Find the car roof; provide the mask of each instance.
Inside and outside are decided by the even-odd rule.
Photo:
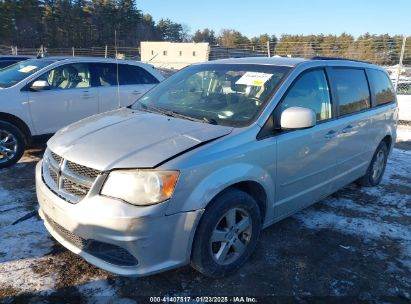
[[[302,58],[294,57],[296,58],[273,56],[275,57],[249,57],[237,58],[221,59],[208,62],[208,63],[223,64],[256,64],[263,65],[284,66],[295,67],[298,65],[305,64],[314,63],[318,66],[330,66],[334,65],[339,66],[349,66],[353,67],[374,68],[383,70],[383,68],[373,64],[366,62],[347,59],[342,58],[324,57]]]
[[[300,63],[308,60],[307,59],[301,58],[276,57],[243,57],[241,58],[234,58],[222,59],[210,61],[210,63],[225,64],[255,64],[268,65],[289,66],[295,66]]]
[[[85,61],[92,62],[98,62],[117,63],[127,63],[134,64],[139,63],[137,64],[149,65],[139,61],[135,60],[119,59],[111,58],[93,57],[73,56],[47,56],[39,58],[39,60],[43,60],[62,61],[71,61],[69,62],[76,61],[81,62]]]
[[[24,55],[0,55],[0,60],[10,60],[23,59],[27,59],[34,58],[34,56]]]

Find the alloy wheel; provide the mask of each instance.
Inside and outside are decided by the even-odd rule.
[[[384,169],[385,161],[385,154],[383,150],[379,150],[377,154],[374,162],[372,168],[372,176],[373,180],[378,180]]]
[[[214,261],[221,265],[227,265],[236,261],[245,251],[251,239],[252,229],[252,223],[251,218],[248,212],[241,208],[233,208],[221,217],[216,226],[213,230],[210,241],[210,247]]]
[[[4,163],[14,158],[17,152],[18,144],[16,137],[11,133],[5,130],[1,129],[0,130],[0,163]]]

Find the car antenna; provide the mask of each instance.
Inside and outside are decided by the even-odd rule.
[[[116,70],[117,88],[118,106],[118,108],[121,108],[120,92],[119,79],[119,68],[118,61],[117,44],[117,33],[116,29],[114,33],[115,43],[115,50],[116,66]]]

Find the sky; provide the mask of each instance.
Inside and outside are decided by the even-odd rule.
[[[145,13],[152,15],[155,21],[165,17],[177,22],[187,25],[192,32],[198,29],[209,28],[214,30],[217,34],[224,28],[234,29],[249,37],[256,36],[265,33],[281,36],[281,34],[340,34],[344,32],[357,36],[367,32],[374,34],[390,34],[411,35],[411,0],[305,0],[285,0],[281,1],[259,0],[250,1],[238,0],[177,0],[173,1],[161,0],[137,0],[137,7]]]

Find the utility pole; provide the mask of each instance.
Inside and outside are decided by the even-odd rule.
[[[267,53],[268,57],[271,57],[270,50],[270,41],[268,40],[266,44],[267,44]]]
[[[402,48],[401,49],[400,58],[398,66],[397,75],[395,86],[395,90],[397,91],[398,87],[398,85],[400,74],[402,70],[402,66],[405,49],[406,41],[406,36],[403,36]]]

